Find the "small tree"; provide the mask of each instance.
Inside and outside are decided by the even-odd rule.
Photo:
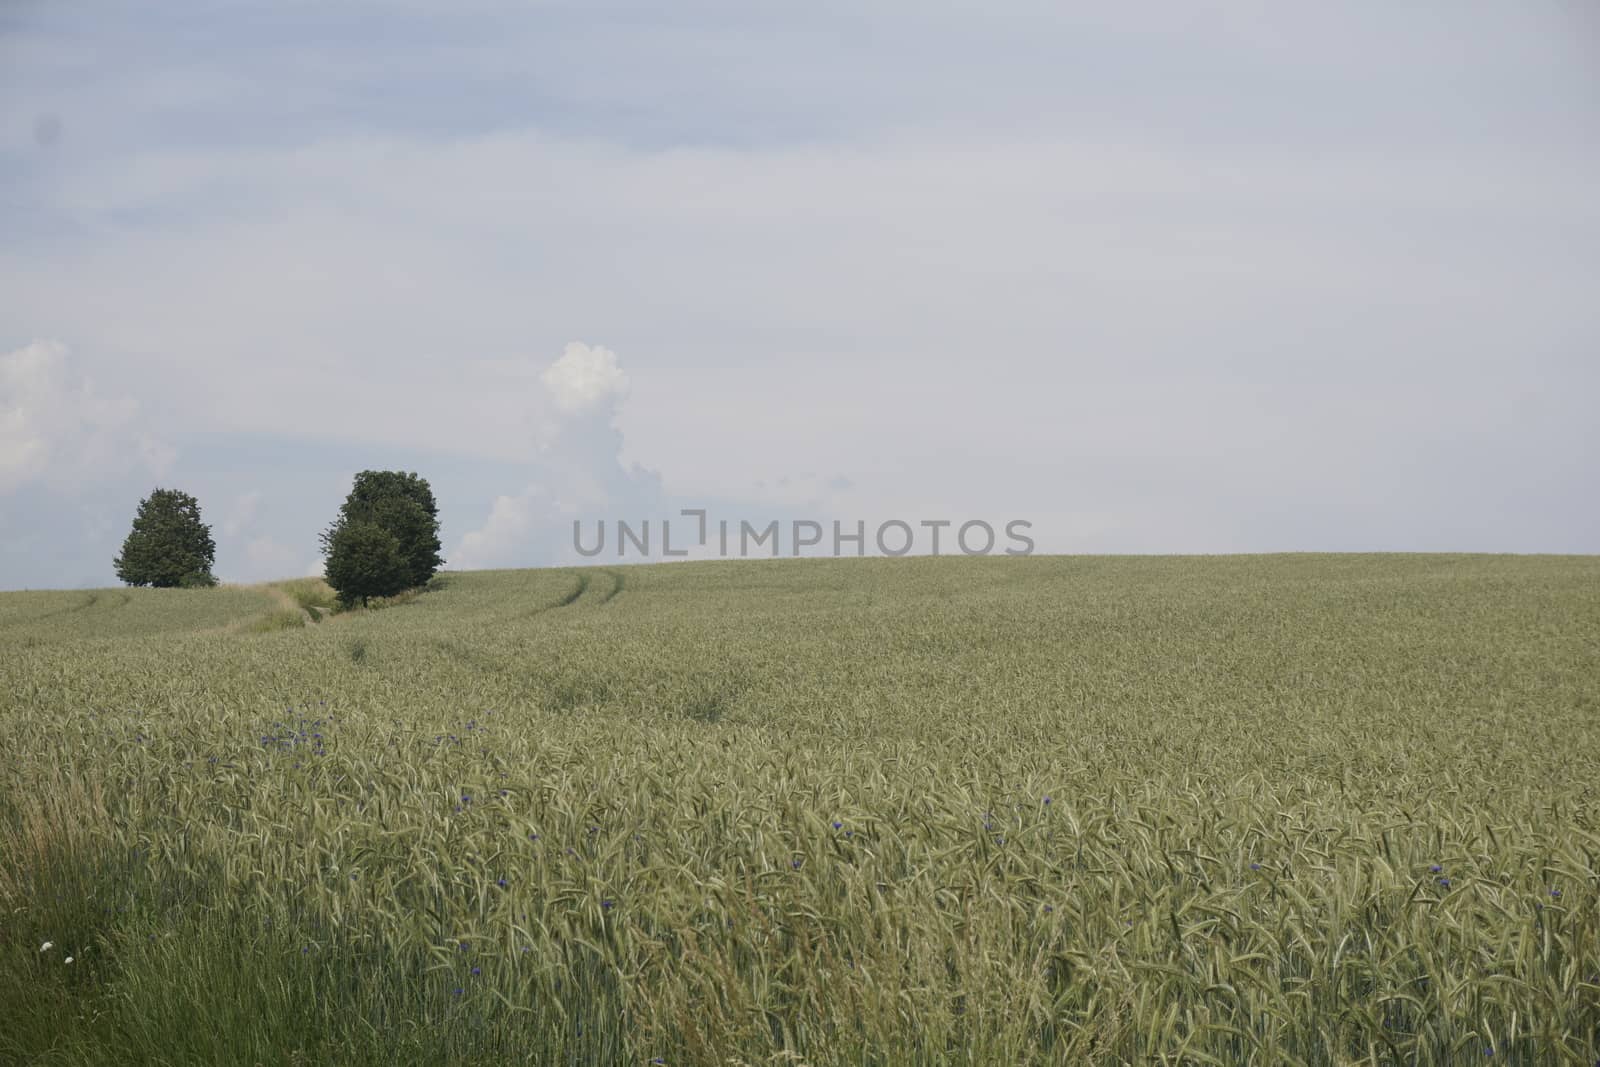
[[[406,588],[426,585],[442,563],[436,502],[428,482],[414,473],[394,471],[364,471],[358,474],[336,521],[320,537],[327,560],[326,578],[347,605],[359,599],[364,603],[369,596],[389,596]],[[400,585],[392,589],[384,542],[366,530],[358,537],[345,534],[359,526],[369,526],[390,535],[403,572]],[[380,553],[379,557],[357,563],[350,554],[369,550]],[[358,582],[361,588],[352,586],[348,594],[341,581]],[[380,586],[386,591],[371,591]]]
[[[348,607],[359,601],[365,605],[369,597],[383,597],[395,595],[408,587],[410,574],[398,538],[378,524],[362,520],[340,522],[326,536],[327,561],[325,571],[326,580],[337,592],[342,603]]]
[[[208,526],[202,522],[197,500],[185,492],[158,488],[147,498],[141,501],[130,532],[114,565],[118,579],[131,586],[151,586],[160,588],[213,586],[217,584],[213,572],[215,545]]]

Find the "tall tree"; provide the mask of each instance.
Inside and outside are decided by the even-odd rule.
[[[341,534],[357,526],[370,526],[392,537],[400,561],[403,580],[399,588],[384,592],[352,592],[352,597],[387,596],[404,588],[426,585],[442,563],[436,500],[427,481],[414,473],[395,471],[362,471],[357,476],[335,522],[320,537],[328,561],[327,579],[347,603],[352,602],[335,577],[354,579],[359,572],[363,588],[376,584],[387,588],[388,570],[382,539],[368,531],[340,540]],[[379,557],[357,568],[352,562],[352,553],[375,552]],[[337,548],[339,567],[334,566]]]
[[[128,585],[164,588],[213,586],[218,583],[212,573],[215,555],[215,545],[208,526],[202,522],[197,500],[185,492],[158,488],[140,503],[129,534],[114,565],[118,578]]]

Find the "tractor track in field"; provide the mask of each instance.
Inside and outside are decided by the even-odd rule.
[[[576,575],[577,583],[575,587],[551,603],[537,607],[518,616],[519,619],[530,619],[569,606],[579,599],[586,592],[590,580],[587,574],[581,572]]]
[[[624,590],[624,576],[621,571],[607,569],[600,572],[611,580],[611,585],[609,589],[601,594],[597,602],[597,606],[604,606],[610,603]]]
[[[625,578],[620,572],[610,569],[583,569],[574,575],[576,582],[574,586],[553,602],[524,613],[516,618],[532,619],[568,608],[586,598],[595,607],[605,606],[624,590]],[[526,686],[531,681],[519,671],[514,663],[504,662],[458,640],[435,639],[431,644],[447,656],[481,674],[515,678]],[[544,694],[545,687],[534,686],[529,693]],[[559,707],[571,702],[558,697],[556,702]],[[607,581],[596,581],[596,574]]]
[[[575,576],[577,585],[552,603],[534,609],[523,614],[520,618],[532,618],[570,607],[592,594],[589,600],[596,607],[607,605],[624,590],[625,578],[620,572],[612,569],[581,569]],[[596,575],[609,581],[596,581]]]
[[[569,606],[581,598],[588,589],[591,580],[589,575],[581,572],[577,577],[577,584],[576,588],[545,610],[555,610]]]

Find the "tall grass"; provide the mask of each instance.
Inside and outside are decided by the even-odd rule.
[[[320,621],[323,615],[333,613],[339,606],[336,591],[321,578],[310,577],[274,583],[273,588],[280,590],[292,598],[298,607],[306,612],[313,621]]]
[[[105,638],[0,596],[0,642],[0,746],[7,772],[0,803],[0,1062],[273,1062],[990,1064],[1063,1063],[1593,1063],[1600,1055],[1600,726],[1598,560],[1566,558],[1336,557],[838,561],[463,574],[399,611],[342,614],[316,626],[250,636],[224,628]]]
[[[250,633],[270,633],[288,629],[296,629],[306,625],[308,614],[298,608],[269,612],[246,623],[243,630]]]

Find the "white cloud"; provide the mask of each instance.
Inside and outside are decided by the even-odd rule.
[[[483,526],[463,536],[458,547],[451,555],[449,565],[452,569],[465,570],[487,569],[528,563],[535,548],[530,541],[539,516],[538,507],[542,494],[535,488],[518,495],[504,495],[497,497]]]
[[[533,480],[523,491],[496,496],[483,526],[464,535],[448,560],[450,567],[464,570],[577,561],[572,545],[571,524],[574,518],[618,515],[640,518],[661,501],[660,478],[652,471],[622,462],[623,434],[612,422],[628,392],[628,378],[611,349],[574,342],[566,344],[563,354],[540,375],[545,394],[525,398],[532,418],[537,420],[534,454],[527,459]],[[506,369],[516,371],[526,366],[514,363]]]
[[[148,153],[142,183],[109,182],[123,164],[71,173],[55,196],[80,231],[34,258],[0,248],[0,288],[33,317],[82,323],[74,340],[108,356],[99,374],[147,378],[182,411],[184,431],[283,433],[519,459],[547,434],[528,386],[557,422],[617,418],[640,456],[697,489],[731,491],[782,470],[845,470],[865,480],[861,457],[929,458],[957,427],[991,441],[1048,427],[1048,449],[1079,450],[1069,424],[1015,410],[1106,383],[1233,382],[1317,377],[1464,382],[1516,372],[1510,352],[1543,378],[1572,381],[1590,324],[1582,317],[1587,243],[1600,221],[1568,171],[1534,157],[1487,161],[1342,150],[1317,155],[1184,144],[1154,147],[934,131],[853,144],[648,152],[512,131],[448,141],[343,139],[283,150]],[[484,371],[523,346],[556,352],[591,323],[628,359],[626,373],[611,349],[575,342],[533,383]],[[1158,415],[1165,425],[1204,438],[1215,425],[1183,399]],[[179,203],[187,209],[157,226],[120,223]],[[80,291],[97,293],[93,315],[79,315]],[[260,292],[274,293],[274,315],[259,316]],[[361,419],[348,417],[351,395],[365,397]],[[529,293],[542,325],[529,337]],[[619,408],[630,386],[649,399]],[[1531,285],[1530,263],[1552,265]]]
[[[627,375],[619,367],[616,354],[607,348],[572,341],[566,345],[562,356],[544,372],[542,379],[559,411],[568,414],[586,414],[601,408],[611,408],[626,394],[629,384]]]
[[[158,475],[165,472],[176,455],[173,449],[139,427],[137,402],[129,396],[104,396],[89,377],[72,368],[67,347],[58,341],[40,340],[0,356],[0,493],[41,482],[52,488],[71,489],[140,468]]]

